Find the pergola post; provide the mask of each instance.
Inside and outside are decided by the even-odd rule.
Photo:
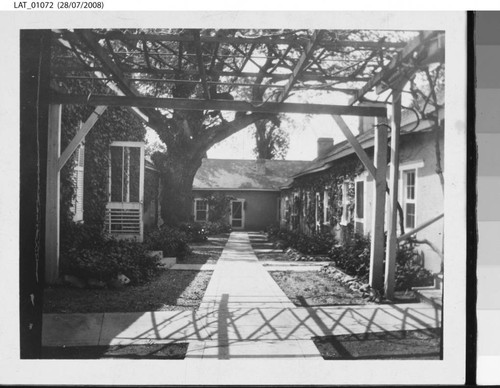
[[[397,233],[396,229],[397,223],[398,180],[399,168],[399,143],[401,119],[401,90],[393,88],[392,99],[391,135],[390,152],[390,172],[389,181],[390,197],[388,207],[389,215],[388,219],[386,251],[385,278],[385,297],[388,299],[394,299],[396,257],[397,249]]]
[[[61,118],[62,106],[59,104],[53,104],[49,105],[48,134],[47,163],[46,214],[46,222],[45,245],[46,258],[45,265],[45,282],[48,284],[53,284],[59,276],[59,249],[60,187],[60,172],[58,167],[61,144],[60,145],[61,133]]]
[[[379,125],[375,127],[375,136],[374,159],[376,171],[375,178],[375,185],[373,199],[373,210],[371,233],[370,273],[369,280],[370,285],[374,290],[382,291],[384,284],[383,280],[384,270],[384,230],[385,208],[386,183],[387,147],[387,129],[385,125]]]

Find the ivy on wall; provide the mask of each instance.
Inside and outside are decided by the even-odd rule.
[[[108,182],[109,146],[112,141],[143,141],[146,133],[144,125],[135,115],[125,108],[117,107],[109,107],[101,116],[84,140],[85,147],[84,168],[84,192],[83,215],[84,223],[92,227],[103,228],[104,224],[106,203],[108,202]],[[70,208],[75,197],[75,184],[73,176],[73,171],[75,164],[75,153],[62,169],[60,174],[61,190],[60,212],[61,226],[61,240],[64,240],[65,229],[72,224],[73,214]],[[64,149],[78,131],[80,122],[85,122],[95,108],[88,106],[64,105],[62,111],[61,134],[61,148]],[[78,81],[74,81],[67,92],[77,93],[81,88]],[[109,94],[109,90],[102,84],[99,92]]]
[[[300,225],[300,216],[308,230],[312,232],[316,230],[316,212],[318,212],[319,218],[322,219],[324,210],[324,194],[326,190],[328,197],[328,205],[327,214],[330,225],[334,226],[340,223],[343,213],[343,190],[344,182],[347,182],[347,195],[349,224],[353,222],[355,195],[355,190],[354,181],[355,177],[364,171],[364,167],[356,156],[352,155],[340,161],[334,163],[331,168],[325,171],[296,178],[291,189],[284,192],[284,199],[288,198],[288,205],[285,205],[285,223],[292,226],[292,229],[298,229]],[[318,198],[315,193],[319,193]]]

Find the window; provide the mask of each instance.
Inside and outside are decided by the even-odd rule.
[[[340,224],[343,225],[347,225],[349,222],[349,213],[348,204],[349,206],[348,191],[349,189],[347,180],[342,185],[342,215]]]
[[[200,222],[207,221],[208,219],[208,201],[204,199],[195,199],[195,221]]]
[[[319,231],[321,228],[322,220],[323,216],[321,213],[321,197],[320,193],[317,192],[315,195],[315,221],[316,229]]]
[[[409,170],[403,171],[403,196],[405,223],[405,227],[411,229],[415,228],[416,222],[416,169]]]
[[[355,206],[356,218],[359,219],[363,219],[364,217],[364,181],[357,181],[355,190],[356,190],[355,202]]]
[[[323,223],[325,224],[329,224],[330,222],[330,213],[329,196],[328,189],[324,191],[323,200]]]
[[[75,158],[76,160],[76,164],[74,169],[74,173],[73,177],[75,185],[75,197],[73,201],[72,200],[71,210],[73,213],[73,221],[77,222],[83,220],[83,203],[84,181],[84,147],[82,143],[76,150]]]

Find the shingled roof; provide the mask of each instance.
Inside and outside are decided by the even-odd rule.
[[[281,188],[286,188],[291,185],[293,178],[325,170],[331,167],[332,162],[354,153],[354,150],[347,140],[346,140],[334,145],[332,149],[325,155],[315,159],[308,164],[303,170],[292,176],[288,183]],[[433,122],[427,119],[418,121],[417,123],[415,114],[409,110],[405,110],[402,115],[400,135],[402,136],[415,133],[421,133],[431,131],[433,127]],[[374,129],[371,128],[356,136],[357,139],[363,148],[369,148],[374,146]],[[439,111],[440,118],[444,116],[444,108]],[[390,138],[390,131],[388,135]]]
[[[194,179],[193,189],[218,190],[246,190],[269,191],[279,191],[280,187],[288,184],[292,177],[302,170],[311,162],[307,161],[267,160],[204,159]]]

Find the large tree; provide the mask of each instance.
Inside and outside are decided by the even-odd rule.
[[[281,102],[289,95],[291,89],[298,80],[298,74],[303,70],[308,72],[309,80],[325,88],[345,81],[362,79],[388,62],[391,58],[384,55],[382,37],[371,32],[355,31],[323,31],[319,32],[303,30],[187,30],[65,30],[56,32],[57,39],[67,48],[73,62],[59,70],[64,74],[99,78],[124,95],[186,99],[225,100],[242,99],[257,105],[270,100]],[[276,136],[280,132],[271,126],[277,122],[276,115],[260,113],[141,108],[139,112],[150,128],[154,129],[167,148],[167,153],[155,153],[154,159],[162,174],[163,192],[161,197],[162,217],[167,224],[176,224],[189,218],[191,207],[191,194],[193,179],[207,152],[211,147],[248,126],[257,122],[259,145],[264,149],[260,155],[276,157]],[[358,41],[371,40],[372,45],[364,49]],[[316,45],[321,39],[324,45],[315,53]],[[288,44],[277,43],[283,37]],[[94,92],[89,82],[89,95]],[[316,54],[311,63],[307,61]],[[278,86],[279,79],[285,82]],[[345,42],[337,46],[338,41]]]

